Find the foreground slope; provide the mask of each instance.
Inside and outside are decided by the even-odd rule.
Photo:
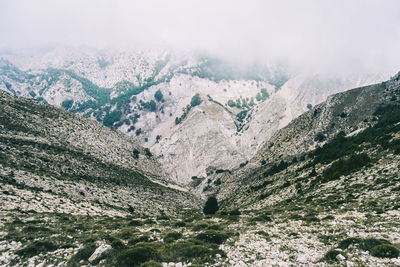
[[[129,137],[93,121],[84,119],[54,107],[31,100],[16,97],[4,92],[0,92],[0,171],[3,190],[2,197],[2,209],[11,209],[35,210],[39,212],[61,212],[81,214],[123,214],[130,213],[128,209],[134,213],[156,214],[161,212],[174,213],[185,207],[196,207],[198,201],[187,193],[164,186],[165,175],[160,166],[152,157],[151,153],[139,145]]]

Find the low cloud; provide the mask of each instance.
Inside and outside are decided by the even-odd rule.
[[[122,46],[146,48],[165,46],[179,49],[200,50],[241,63],[257,62],[262,63],[278,60],[287,60],[298,67],[334,71],[354,71],[395,72],[400,70],[400,1],[392,0],[377,1],[367,0],[341,0],[337,1],[311,0],[302,1],[224,0],[217,1],[205,0],[181,1],[177,0],[161,1],[149,0],[143,1],[107,0],[0,0],[0,48],[60,45],[83,45],[99,47]]]

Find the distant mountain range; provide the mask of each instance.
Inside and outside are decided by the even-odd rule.
[[[3,54],[0,63],[0,89],[18,95],[31,98],[60,107],[84,117],[91,118],[136,138],[140,144],[149,148],[163,166],[171,181],[184,185],[192,181],[191,177],[205,177],[208,169],[225,169],[235,167],[251,158],[272,135],[277,130],[287,125],[290,121],[325,99],[328,95],[348,89],[377,82],[383,80],[384,75],[354,75],[330,76],[319,74],[301,74],[293,71],[283,64],[271,64],[267,67],[253,66],[246,68],[236,66],[218,59],[197,54],[155,50],[151,51],[107,50],[102,51],[86,48],[59,48],[34,54],[19,55]],[[197,94],[201,95],[201,104],[191,108],[191,98]]]

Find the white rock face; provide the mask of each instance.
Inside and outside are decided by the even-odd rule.
[[[112,248],[110,245],[106,244],[103,244],[99,246],[89,258],[88,261],[92,263],[98,260],[105,254],[109,252]]]
[[[206,168],[211,166],[217,169],[230,169],[250,159],[267,140],[279,129],[285,126],[293,119],[308,110],[307,104],[315,105],[325,100],[328,95],[352,88],[385,80],[389,75],[328,75],[287,73],[290,78],[277,92],[273,82],[274,70],[278,66],[270,65],[270,74],[257,80],[239,78],[217,79],[218,73],[206,74],[202,73],[206,61],[189,53],[174,52],[162,50],[134,51],[130,50],[115,50],[99,51],[87,48],[59,48],[32,56],[0,55],[20,69],[8,69],[7,63],[0,61],[0,76],[0,89],[27,97],[41,97],[51,104],[59,106],[66,100],[74,100],[73,108],[86,101],[94,100],[89,91],[84,88],[82,79],[86,79],[96,86],[106,88],[110,93],[109,112],[122,108],[120,104],[112,102],[128,91],[118,84],[127,82],[138,88],[147,84],[151,79],[154,83],[143,91],[128,99],[129,113],[122,113],[118,130],[135,138],[144,146],[149,148],[158,158],[172,181],[182,185],[188,184],[193,176],[206,177]],[[249,103],[253,97],[254,103],[241,123],[235,115],[244,110],[226,105],[229,100],[247,99]],[[175,117],[182,117],[183,111],[197,92],[204,102],[191,110],[181,123],[175,125]],[[165,102],[157,102],[156,111],[150,111],[141,107],[140,101],[147,102],[153,100],[156,90],[161,90]],[[57,77],[49,74],[48,68],[70,71],[79,77],[63,74]],[[82,115],[103,119],[105,115],[105,110],[97,112],[84,114],[88,111],[77,111]],[[266,101],[257,101],[256,97],[264,87],[270,96]],[[140,116],[135,123],[128,123],[124,121],[132,121],[135,113]],[[141,135],[135,132],[141,128]],[[12,79],[16,76],[22,79]]]

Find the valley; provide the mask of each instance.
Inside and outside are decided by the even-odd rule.
[[[400,237],[399,174],[400,73],[388,79],[383,74],[335,76],[297,73],[278,65],[245,72],[233,69],[214,59],[169,52],[110,52],[61,50],[43,52],[28,60],[26,56],[3,55],[0,64],[0,198],[0,265],[9,266],[216,266],[398,266]],[[215,214],[203,214],[202,210],[208,197],[217,197],[219,209]]]

